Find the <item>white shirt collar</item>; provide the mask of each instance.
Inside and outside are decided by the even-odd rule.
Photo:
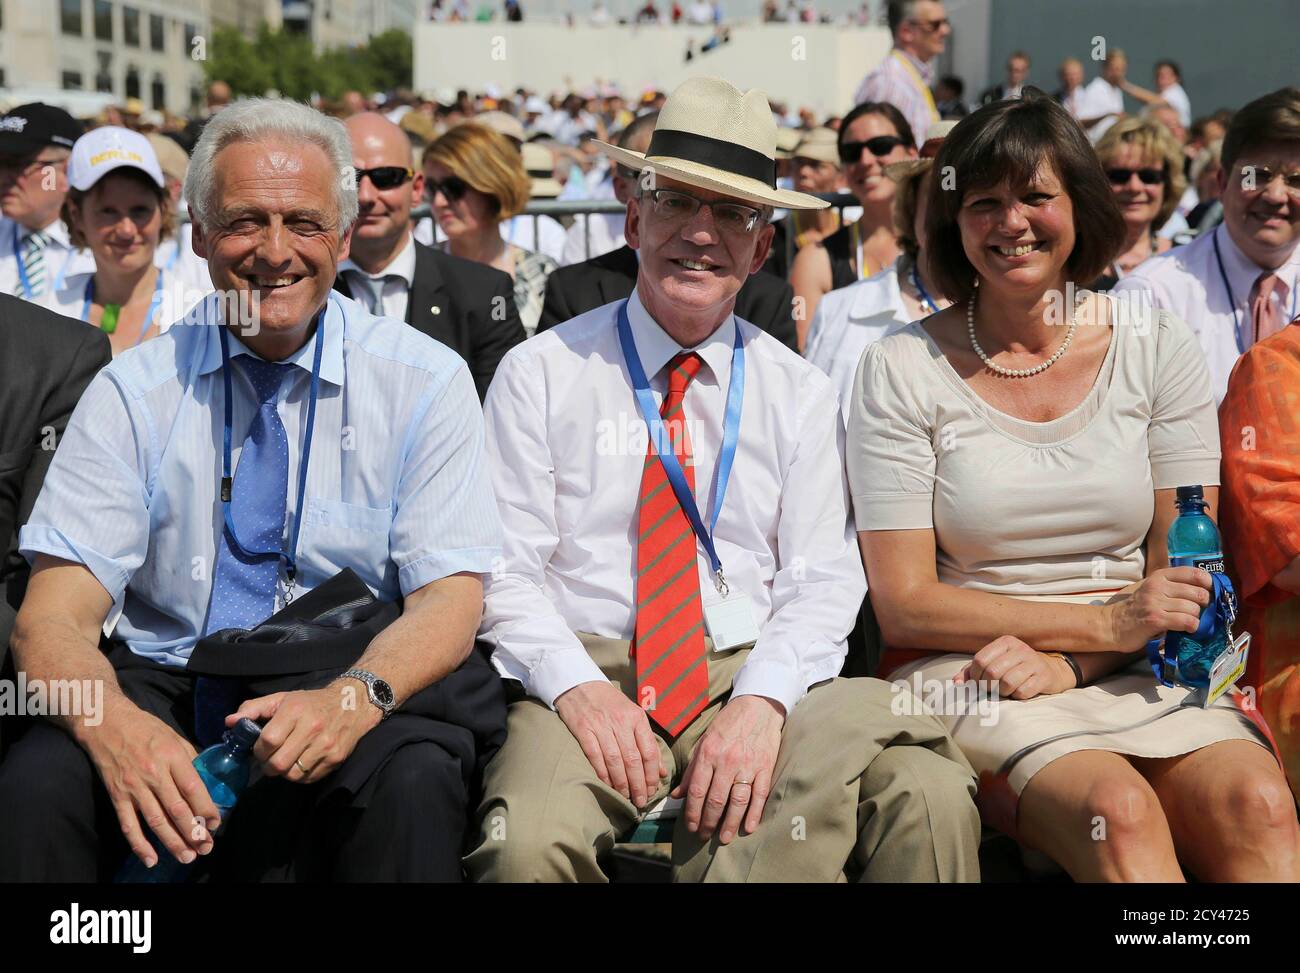
[[[730,374],[732,349],[735,338],[735,315],[731,313],[714,332],[694,348],[685,348],[669,335],[650,315],[641,302],[638,290],[634,290],[628,301],[627,311],[635,345],[647,378],[651,380],[663,369],[674,356],[684,351],[697,352],[712,371],[718,385],[723,387]]]
[[[72,245],[66,224],[60,219],[56,219],[53,223],[42,230],[46,237],[55,245],[64,250],[72,250]],[[6,232],[13,234],[13,228],[17,228],[19,243],[35,232],[11,220],[6,220],[10,227]]]
[[[1215,228],[1224,266],[1236,306],[1240,309],[1249,305],[1249,295],[1256,281],[1266,270],[1255,263],[1235,243],[1225,222]],[[1286,262],[1274,271],[1292,291],[1300,281],[1300,245],[1296,245]]]
[[[413,283],[416,253],[413,235],[408,231],[405,246],[389,264],[376,274],[369,273],[353,262],[350,257],[339,265],[339,271],[350,271],[374,279],[393,275],[401,277],[409,288]]]
[[[850,315],[853,320],[863,320],[876,317],[884,307],[893,308],[895,316],[901,323],[910,323],[902,298],[902,284],[899,272],[899,259],[871,277],[849,286],[856,290]]]

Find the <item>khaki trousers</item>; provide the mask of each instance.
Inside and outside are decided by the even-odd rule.
[[[677,818],[672,849],[674,881],[767,882],[895,881],[930,882],[978,881],[979,818],[973,802],[976,782],[972,769],[935,717],[891,713],[892,687],[878,679],[834,679],[813,687],[786,720],[770,793],[759,829],[750,835],[739,834],[725,847],[714,837],[706,843],[686,829],[684,816]],[[600,780],[577,742],[555,712],[516,689],[508,710],[508,738],[485,771],[484,796],[478,814],[479,842],[464,861],[471,880],[510,882],[607,881],[599,861],[641,818],[634,804]],[[657,730],[660,755],[671,773],[647,806],[652,806],[680,781],[699,740],[730,695],[732,680],[750,650],[714,654],[709,643],[710,705],[673,741]],[[635,672],[628,658],[628,641],[578,635],[605,675],[635,700]]]

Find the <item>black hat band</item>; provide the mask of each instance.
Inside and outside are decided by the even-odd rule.
[[[683,131],[655,129],[646,156],[673,157],[709,166],[761,182],[775,189],[776,161],[756,150],[708,136]]]

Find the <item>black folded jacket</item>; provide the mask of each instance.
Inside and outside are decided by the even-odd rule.
[[[274,693],[321,688],[355,663],[378,634],[401,615],[401,604],[378,601],[352,569],[346,569],[303,595],[251,630],[225,629],[198,640],[186,667],[189,674],[240,679],[246,685],[249,699]],[[459,757],[468,777],[474,781],[504,740],[506,711],[503,683],[490,664],[490,647],[479,641],[459,668],[410,697],[394,714],[363,737],[352,754],[327,780],[326,792],[340,787],[363,799],[367,783],[398,747],[414,741],[434,741]],[[358,705],[371,705],[359,690]]]

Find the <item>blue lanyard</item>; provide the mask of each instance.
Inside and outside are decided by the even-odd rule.
[[[151,326],[154,316],[161,301],[163,286],[163,271],[159,270],[156,281],[155,291],[151,299],[150,305],[139,336],[136,341],[137,345],[143,341]],[[93,302],[94,288],[94,274],[92,273],[87,281],[81,315],[81,319],[89,324],[89,312]]]
[[[635,394],[656,452],[681,507],[709,558],[717,590],[725,597],[728,590],[712,536],[722,508],[737,449],[745,380],[744,351],[739,323],[735,327],[731,374],[725,413],[716,489],[709,529],[705,528],[696,502],[659,413],[633,338],[625,300],[620,306],[618,314],[618,330],[620,342]]]
[[[910,277],[912,282],[918,293],[924,308],[928,309],[932,313],[937,313],[939,309],[922,284],[919,275],[915,266],[913,266]]]
[[[1234,336],[1240,356],[1246,352],[1241,336],[1241,330],[1242,326],[1240,314],[1223,262],[1216,228],[1212,236],[1212,240],[1219,272],[1233,311],[1234,323]],[[1300,287],[1292,288],[1292,303],[1290,316],[1288,320],[1295,320],[1297,309],[1297,291],[1300,291]]]
[[[252,551],[244,547],[238,538],[230,509],[233,481],[231,470],[231,444],[233,413],[233,397],[227,329],[224,324],[218,325],[220,333],[225,400],[224,414],[222,478],[220,491],[226,533],[231,544],[247,558],[278,557],[283,560],[285,579],[291,587],[297,575],[296,555],[303,510],[305,506],[305,492],[323,352],[325,313],[323,309],[318,316],[315,337],[316,342],[310,385],[310,392],[305,434],[299,466],[297,500],[289,551],[277,550]]]
[[[1219,572],[1210,572],[1213,582],[1211,601],[1201,613],[1196,631],[1187,637],[1202,642],[1207,640],[1218,631],[1224,631],[1230,646],[1232,642],[1232,625],[1237,616],[1237,603],[1235,590],[1227,574]],[[1150,639],[1145,648],[1147,659],[1158,681],[1165,686],[1173,686],[1172,680],[1177,674],[1180,646],[1185,634],[1177,631]]]
[[[20,248],[21,244],[21,235],[19,227],[15,222],[13,249],[23,295],[26,300],[33,300],[32,289],[22,257]],[[67,266],[72,255],[70,251],[66,256],[58,274],[50,288],[50,294],[61,289]]]

